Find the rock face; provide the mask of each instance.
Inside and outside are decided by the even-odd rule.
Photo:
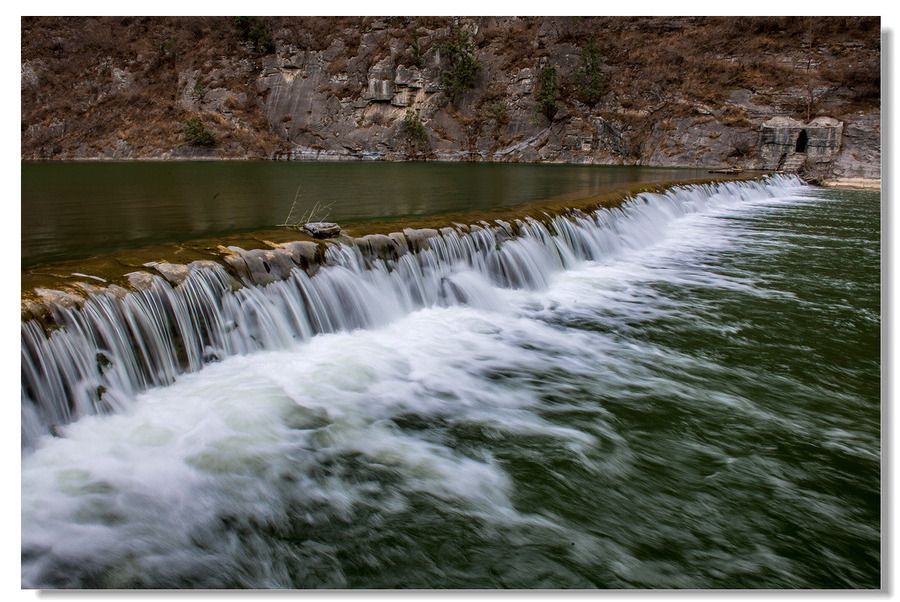
[[[230,18],[25,18],[22,22],[22,158],[257,157],[302,160],[405,160],[410,159],[773,168],[804,129],[808,138],[805,162],[847,177],[880,175],[880,24],[878,18],[563,18],[480,17],[476,18],[272,18],[257,21],[272,41],[263,47],[242,39]],[[478,65],[476,75],[454,95],[449,92],[454,52],[468,53]],[[189,146],[183,137],[184,121],[198,117],[217,137],[211,149]],[[557,89],[549,110],[538,101],[539,81],[552,71]],[[797,43],[812,30],[814,47]]]
[[[880,122],[880,114],[871,112],[861,112],[852,120],[848,120],[842,135],[842,150],[834,164],[834,176],[842,178],[860,177],[865,178],[881,178],[880,165],[881,160],[880,145],[873,142],[881,139]]]

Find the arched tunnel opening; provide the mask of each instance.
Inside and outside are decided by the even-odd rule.
[[[799,153],[806,152],[808,141],[808,135],[805,129],[800,132],[796,144],[795,151]]]

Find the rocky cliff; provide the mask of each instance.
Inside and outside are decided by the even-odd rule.
[[[22,158],[176,158],[180,157],[528,161],[695,166],[767,167],[760,149],[762,123],[781,115],[805,122],[824,115],[843,122],[843,146],[832,167],[836,175],[878,177],[880,158],[880,22],[878,18],[436,18],[376,17],[305,18],[23,18],[22,23]]]

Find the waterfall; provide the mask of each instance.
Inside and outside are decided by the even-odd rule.
[[[763,180],[679,186],[662,193],[642,193],[631,198],[618,207],[585,213],[576,211],[542,220],[532,218],[426,231],[407,231],[397,253],[380,253],[373,244],[330,244],[320,268],[309,273],[298,265],[285,270],[286,277],[266,284],[240,283],[226,267],[209,261],[193,268],[177,286],[156,275],[145,289],[118,296],[106,291],[92,295],[79,307],[50,306],[53,328],[49,329],[34,319],[21,323],[22,411],[22,445],[30,448],[41,437],[84,415],[122,410],[144,389],[172,383],[179,375],[231,355],[284,348],[318,334],[380,325],[419,308],[438,305],[468,304],[489,307],[498,301],[493,287],[538,289],[546,286],[554,273],[587,261],[607,260],[624,249],[646,246],[663,237],[667,223],[683,215],[720,205],[783,195],[787,189],[803,185],[797,177],[772,176]]]

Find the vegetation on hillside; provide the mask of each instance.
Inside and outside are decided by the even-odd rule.
[[[450,34],[440,46],[441,67],[440,80],[446,94],[452,102],[458,101],[460,96],[467,90],[474,87],[481,67],[471,43],[468,32],[458,27],[452,30]]]
[[[239,37],[244,43],[248,44],[253,51],[260,54],[270,54],[274,52],[276,47],[269,27],[257,17],[247,16],[234,17],[234,25]]]
[[[215,145],[216,141],[215,135],[205,126],[201,119],[195,117],[186,121],[184,127],[184,139],[189,145],[207,147],[211,147]]]
[[[603,87],[605,78],[603,73],[600,52],[594,40],[590,40],[586,46],[581,49],[580,62],[575,77],[577,96],[582,102],[593,108],[601,99],[604,91]]]
[[[99,157],[119,149],[128,156],[157,156],[185,146],[185,122],[197,117],[215,140],[214,154],[263,157],[287,148],[298,137],[314,149],[329,145],[328,123],[358,122],[354,112],[371,78],[381,78],[376,65],[413,67],[425,80],[425,96],[434,94],[438,86],[449,101],[438,120],[427,112],[432,144],[455,142],[461,147],[514,144],[533,133],[535,112],[558,121],[615,124],[604,136],[609,148],[629,159],[638,159],[650,135],[663,135],[677,119],[714,119],[731,128],[756,128],[760,116],[747,111],[746,98],[776,113],[801,119],[824,114],[846,119],[880,107],[880,20],[876,17],[633,17],[458,18],[426,17],[26,17],[22,19],[22,155],[30,157]],[[321,68],[323,82],[306,104],[330,110],[325,118],[267,114],[270,97],[258,84],[265,65],[277,64],[291,75]],[[404,104],[390,111],[368,111],[365,117],[390,127],[404,119]],[[329,140],[342,148],[344,138]]]
[[[552,120],[558,109],[557,98],[558,90],[556,69],[552,66],[546,66],[541,71],[537,82],[536,93],[536,97],[539,111],[548,119]]]
[[[403,139],[404,146],[408,157],[413,158],[422,158],[427,152],[429,148],[428,134],[417,111],[407,110],[403,121],[400,128],[400,133]]]

